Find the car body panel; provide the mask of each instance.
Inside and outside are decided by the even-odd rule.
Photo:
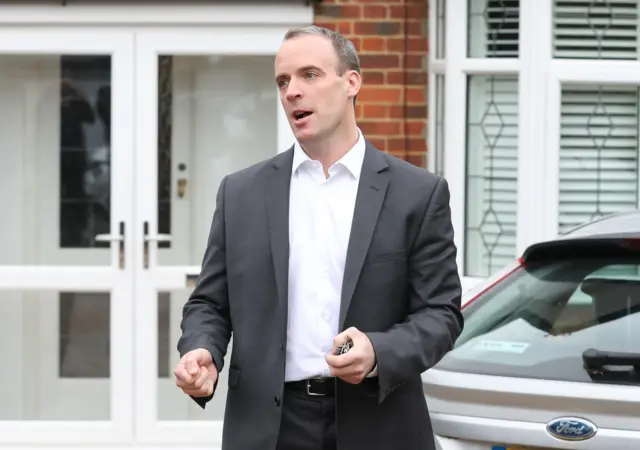
[[[563,449],[582,450],[636,450],[640,441],[640,433],[611,429],[598,429],[597,435],[591,439],[579,442],[561,441],[546,434],[546,424],[531,422],[505,420],[436,413],[432,413],[431,419],[434,427],[443,436],[453,435],[458,437],[442,439],[439,444],[441,450],[494,450],[503,448],[516,450],[559,450]]]
[[[594,423],[600,428],[610,428],[636,430],[640,434],[640,387],[613,385],[602,385],[505,377],[459,373],[433,369],[423,375],[424,388],[428,401],[430,411],[461,415],[479,416],[488,418],[535,422],[545,425],[555,417],[578,415]]]
[[[601,385],[540,380],[526,380],[504,377],[458,373],[432,369],[423,375],[426,396],[430,409],[434,431],[438,436],[496,444],[505,444],[556,449],[569,448],[591,450],[632,449],[640,447],[640,418],[637,413],[640,408],[640,387]],[[562,441],[551,436],[546,429],[548,423],[555,418],[577,416],[594,423],[598,428],[595,437],[579,442]]]

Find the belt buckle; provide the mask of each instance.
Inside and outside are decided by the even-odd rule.
[[[325,393],[313,392],[311,389],[311,379],[307,379],[309,380],[306,380],[306,393],[310,396],[326,396],[326,394]]]

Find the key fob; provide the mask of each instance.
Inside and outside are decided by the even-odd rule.
[[[347,338],[347,340],[340,346],[336,349],[335,354],[336,355],[341,355],[347,353],[353,346],[353,342],[351,338]]]

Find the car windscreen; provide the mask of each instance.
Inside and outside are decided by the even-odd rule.
[[[454,348],[436,367],[442,370],[512,377],[532,378],[579,382],[593,382],[584,368],[582,356],[584,351],[591,348],[609,352],[640,352],[640,257],[582,258],[576,259],[568,258],[558,261],[545,261],[521,267],[481,295],[464,309],[465,327]]]

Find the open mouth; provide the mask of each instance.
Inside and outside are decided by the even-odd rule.
[[[294,111],[293,116],[296,121],[302,120],[303,119],[311,115],[312,113],[311,111],[297,110],[298,111]]]

